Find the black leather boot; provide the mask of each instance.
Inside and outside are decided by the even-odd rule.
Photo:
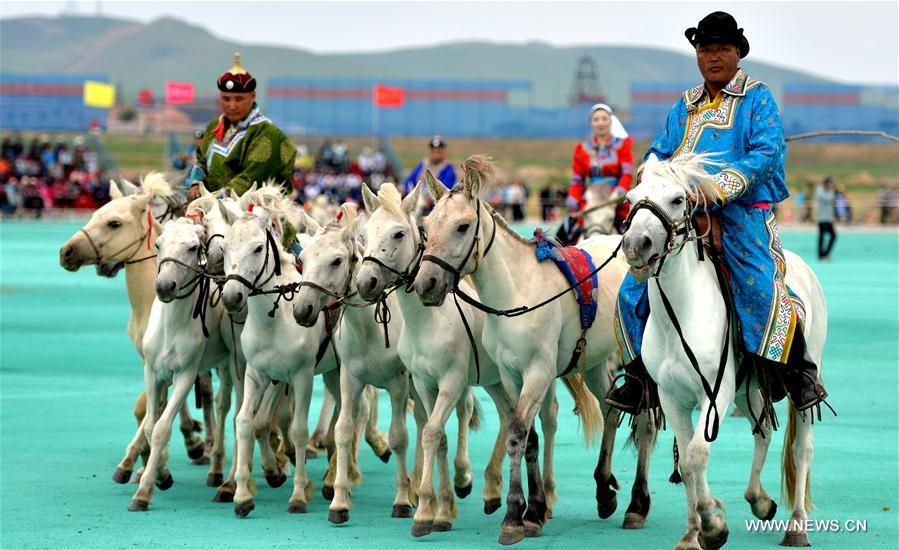
[[[792,402],[797,411],[803,411],[824,401],[828,394],[819,380],[817,367],[812,361],[807,352],[804,337],[801,331],[796,332],[787,364],[778,366],[777,371]]]
[[[645,385],[649,381],[649,376],[641,359],[638,358],[624,367],[624,374],[618,376],[625,379],[624,385],[611,387],[605,400],[607,404],[629,414],[635,415],[639,414],[644,405]]]

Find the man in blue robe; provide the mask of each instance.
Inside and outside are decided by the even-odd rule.
[[[724,260],[731,277],[735,312],[740,324],[743,348],[752,359],[776,372],[797,410],[804,410],[823,401],[827,394],[817,377],[817,367],[807,355],[802,330],[804,311],[801,301],[787,289],[784,279],[786,266],[772,207],[789,196],[784,177],[785,149],[782,124],[773,95],[764,83],[751,79],[737,64],[748,54],[749,44],[733,17],[723,12],[714,12],[684,33],[696,50],[697,62],[705,82],[686,91],[669,112],[666,123],[647,152],[663,160],[690,153],[716,153],[724,168],[716,174],[718,207],[712,207],[721,218]],[[640,357],[643,333],[649,313],[647,285],[628,275],[621,285],[616,313],[616,332],[625,365],[625,384],[610,391],[606,402],[622,410],[636,415],[645,403],[643,383],[649,380]]]

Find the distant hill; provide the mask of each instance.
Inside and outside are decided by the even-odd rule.
[[[127,97],[134,97],[140,88],[148,87],[160,93],[165,80],[194,81],[201,94],[214,94],[214,79],[230,65],[232,52],[240,51],[246,66],[258,77],[263,95],[266,79],[276,76],[444,79],[494,79],[531,81],[534,86],[534,99],[537,106],[557,106],[567,103],[579,57],[590,54],[596,61],[602,91],[613,105],[628,106],[630,84],[634,81],[690,81],[699,79],[694,60],[686,46],[683,53],[657,49],[620,46],[555,47],[544,43],[510,44],[483,42],[463,42],[379,53],[317,54],[302,49],[240,44],[216,36],[205,29],[173,18],[161,18],[148,24],[127,20],[101,17],[61,16],[0,19],[0,69],[5,73],[104,73],[121,86]],[[777,92],[785,82],[829,82],[812,75],[759,62],[746,61],[743,65],[754,77],[766,81]]]

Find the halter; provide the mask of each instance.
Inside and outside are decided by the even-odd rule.
[[[686,201],[687,205],[683,216],[676,219],[671,218],[660,205],[647,197],[643,197],[631,209],[629,214],[624,223],[625,231],[629,230],[633,218],[638,211],[644,209],[649,210],[662,224],[666,232],[666,238],[663,252],[652,256],[647,261],[647,265],[654,261],[658,260],[658,265],[652,277],[658,277],[665,258],[675,250],[680,251],[690,240],[700,240],[696,237],[690,237],[692,227],[691,223],[693,211],[691,203]],[[680,244],[676,244],[677,236],[686,236]]]
[[[491,236],[482,255],[477,247],[480,240],[481,208],[481,201],[477,198],[476,213],[476,224],[473,238],[467,253],[458,268],[439,257],[434,255],[426,254],[421,257],[420,263],[427,261],[434,263],[450,273],[454,276],[454,289],[463,277],[461,271],[474,255],[475,267],[471,274],[477,271],[479,259],[486,256],[491,248],[495,239],[496,233],[496,219],[491,215],[493,226]]]
[[[185,291],[180,294],[176,294],[173,299],[178,301],[189,297],[199,290],[192,314],[193,319],[200,319],[204,337],[208,338],[209,334],[206,324],[206,314],[210,299],[211,281],[215,278],[205,272],[206,262],[206,246],[201,244],[198,248],[197,255],[197,268],[174,257],[163,257],[159,262],[157,270],[157,276],[165,263],[173,263],[194,272],[194,277],[179,287],[178,291]],[[215,306],[221,298],[221,287],[218,286],[218,297],[213,299]]]
[[[146,238],[147,244],[147,250],[150,250],[150,239],[153,229],[153,220],[151,211],[148,206],[147,211],[147,230],[145,234],[139,237],[111,255],[116,256],[134,247],[132,252],[122,263],[128,265],[145,261],[156,257],[156,253],[136,260],[133,259],[140,250],[140,245]],[[91,236],[86,229],[82,228],[78,231],[84,235],[94,252],[97,264],[104,263],[99,248]]]
[[[370,261],[387,270],[397,276],[396,280],[392,282],[389,289],[385,292],[383,297],[386,298],[386,294],[405,284],[406,286],[405,291],[408,293],[412,291],[412,284],[423,260],[427,237],[422,227],[418,225],[419,239],[416,248],[415,254],[402,272],[388,265],[376,257],[369,255],[362,257],[362,263]]]
[[[353,249],[349,262],[348,274],[341,292],[335,292],[325,288],[313,282],[304,280],[296,284],[296,291],[303,287],[309,287],[335,299],[339,303],[346,305],[352,305],[346,301],[355,294],[350,292],[353,276],[358,257]],[[365,304],[358,307],[368,306]],[[355,244],[355,240],[352,242]]]

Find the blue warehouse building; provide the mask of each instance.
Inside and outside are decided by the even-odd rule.
[[[40,131],[87,131],[94,120],[105,128],[107,121],[107,109],[85,107],[83,100],[83,85],[85,80],[108,82],[107,76],[94,74],[78,75],[21,75],[5,74],[0,76],[0,127],[5,131],[25,130]]]

